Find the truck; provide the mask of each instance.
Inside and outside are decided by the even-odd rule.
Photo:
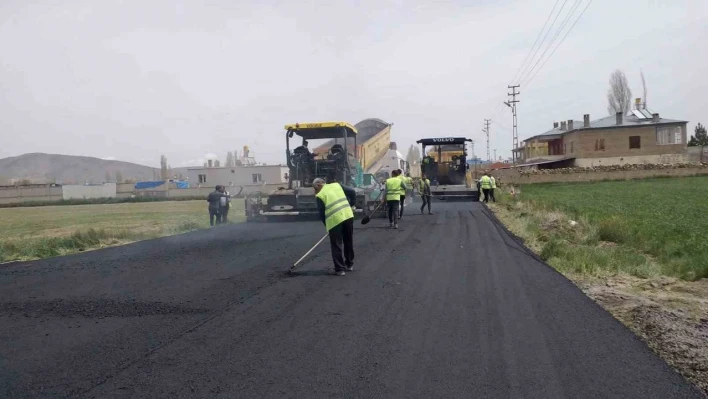
[[[245,197],[245,209],[247,221],[281,221],[314,219],[318,217],[317,201],[312,183],[317,178],[323,178],[328,183],[337,182],[354,188],[357,192],[355,208],[355,216],[371,213],[375,208],[380,190],[372,175],[363,173],[358,155],[357,136],[357,129],[349,123],[340,121],[331,122],[297,123],[285,126],[286,154],[288,173],[288,185],[264,196],[263,193],[253,193]],[[314,153],[309,148],[309,140],[328,140],[329,149],[319,145]],[[291,143],[297,140],[301,141],[299,145]]]
[[[424,173],[431,182],[431,194],[434,199],[445,200],[456,200],[479,201],[479,191],[476,185],[469,176],[469,166],[467,162],[467,156],[466,143],[473,141],[463,137],[445,137],[441,138],[428,138],[420,139],[416,143],[421,145],[423,158],[421,164],[421,173]]]

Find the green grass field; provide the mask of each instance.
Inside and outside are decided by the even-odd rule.
[[[629,263],[655,262],[660,269],[660,274],[679,277],[690,280],[708,277],[708,177],[669,178],[627,181],[561,184],[542,184],[522,186],[519,199],[532,204],[533,208],[547,211],[560,210],[576,220],[585,219],[596,229],[594,238],[602,243],[615,243],[621,246],[619,250]],[[559,241],[551,240],[545,249],[550,253],[557,252]],[[630,247],[633,251],[621,250]]]
[[[71,205],[0,209],[0,261],[39,259],[150,238],[154,238],[209,227],[207,203],[201,201],[156,202],[84,205]],[[233,201],[233,207],[229,215],[230,221],[235,223],[244,221],[243,201]]]

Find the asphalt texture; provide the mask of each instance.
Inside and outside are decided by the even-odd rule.
[[[328,398],[335,397],[398,398],[432,397],[487,398],[686,398],[703,396],[648,349],[646,345],[559,274],[535,258],[507,232],[480,203],[434,203],[434,215],[417,215],[417,206],[409,206],[398,230],[389,230],[387,221],[376,219],[364,227],[357,221],[355,231],[356,269],[342,277],[327,275],[332,264],[327,241],[315,250],[292,277],[285,271],[324,234],[321,222],[234,225],[43,261],[0,265],[0,397],[173,398]]]

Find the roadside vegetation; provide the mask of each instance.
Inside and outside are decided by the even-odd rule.
[[[513,199],[507,195],[503,202],[506,209],[523,216],[517,223],[526,223],[525,236],[539,248],[542,257],[558,268],[569,268],[574,271],[593,274],[622,271],[638,277],[661,275],[676,277],[691,281],[708,277],[708,176],[652,179],[632,181],[561,184],[541,184],[524,186]],[[578,224],[571,227],[571,220]]]
[[[198,201],[121,203],[112,204],[70,206],[53,206],[0,209],[0,262],[40,259],[122,244],[141,240],[161,237],[209,227],[207,204],[203,199]],[[230,223],[238,223],[244,220],[242,201],[234,201],[229,216]]]
[[[708,393],[708,346],[704,345],[708,337],[708,239],[708,176],[607,182],[527,185],[515,188],[513,196],[509,191],[497,196],[499,203],[489,205],[502,222],[532,250],[549,264],[574,282],[587,294],[643,339],[652,349],[688,379]]]

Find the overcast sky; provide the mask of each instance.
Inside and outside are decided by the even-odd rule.
[[[259,162],[284,163],[284,123],[341,119],[353,123],[372,116],[394,123],[393,138],[404,151],[419,137],[466,136],[477,140],[476,153],[486,157],[482,120],[492,118],[491,148],[507,157],[512,146],[511,113],[502,103],[507,90],[557,0],[409,1],[246,1],[110,0],[70,1],[0,0],[0,158],[34,152],[97,156],[159,166],[160,154],[165,154],[173,167],[200,164],[207,153],[216,153],[223,161],[227,152],[248,144]],[[554,120],[580,119],[588,112],[593,120],[606,115],[606,94],[610,72],[619,68],[626,72],[635,97],[641,96],[640,67],[647,78],[649,108],[665,117],[688,120],[691,133],[696,122],[708,123],[706,108],[708,57],[708,0],[594,0],[557,51],[528,84],[522,84],[519,107],[519,132],[521,139],[550,129]],[[573,11],[567,30],[590,0],[559,0],[556,10],[564,6],[555,26],[560,26],[568,12]]]

